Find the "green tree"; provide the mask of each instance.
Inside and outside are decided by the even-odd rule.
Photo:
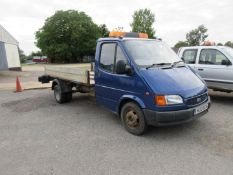
[[[228,41],[223,45],[233,48],[233,42],[229,41]]]
[[[109,31],[106,25],[104,24],[103,24],[99,26],[101,34],[101,37],[108,37],[109,35]]]
[[[217,43],[217,46],[223,46],[223,44],[221,43]]]
[[[179,41],[175,44],[174,48],[180,49],[179,48],[188,46],[188,43],[185,41]]]
[[[133,17],[133,21],[130,25],[132,29],[132,32],[138,32],[147,33],[150,38],[154,37],[155,31],[153,27],[153,25],[155,21],[155,16],[150,10],[146,8],[147,9],[140,9],[134,12]]]
[[[95,51],[96,41],[101,35],[99,27],[92,21],[91,17],[87,16],[84,12],[80,12],[73,10],[64,11],[60,10],[62,11],[57,11],[54,15],[46,19],[44,26],[36,32],[36,44],[41,50],[41,51],[51,59],[51,62],[60,62],[64,63],[71,62],[78,62],[82,61],[82,57],[88,55],[94,55]]]
[[[23,50],[22,50],[18,47],[19,54],[20,60],[21,63],[25,63],[26,59],[27,61],[27,56],[25,54]]]
[[[209,35],[205,33],[209,30],[203,25],[199,25],[201,26],[198,26],[198,28],[192,30],[188,33],[186,34],[186,38],[187,42],[189,45],[190,46],[197,46],[201,44],[208,36]]]

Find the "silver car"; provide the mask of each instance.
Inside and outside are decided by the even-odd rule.
[[[232,92],[233,92],[233,64],[232,66],[233,60],[233,49],[229,47],[221,46],[195,46],[193,47],[184,47],[179,50],[178,54],[181,59],[187,64],[191,67],[206,81],[207,85],[209,88],[217,91]]]

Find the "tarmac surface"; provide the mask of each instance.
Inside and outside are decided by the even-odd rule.
[[[0,91],[0,174],[7,175],[61,175],[94,174],[103,175],[107,174],[126,175],[166,174],[193,175],[195,174],[216,175],[222,174],[227,175],[233,175],[233,94],[210,92],[212,101],[212,105],[209,112],[206,115],[195,121],[187,124],[171,127],[163,127],[159,128],[151,127],[145,135],[138,137],[127,133],[122,126],[119,118],[107,110],[97,105],[94,98],[87,95],[75,94],[72,102],[60,105],[56,103],[51,90],[47,89],[45,90],[35,90],[25,91],[21,93],[14,93],[11,91]]]

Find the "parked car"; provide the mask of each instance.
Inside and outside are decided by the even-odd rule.
[[[196,71],[205,81],[207,84],[208,88],[218,91],[228,92],[232,92],[233,90],[233,64],[232,66],[233,60],[233,49],[229,47],[221,46],[196,46],[194,47],[185,47],[181,48],[178,52],[179,57],[183,59],[183,61]]]
[[[37,64],[37,63],[41,63],[39,64],[44,63],[48,63],[48,59],[47,56],[34,56],[32,60],[33,62]]]
[[[141,34],[117,32],[112,32],[109,38],[102,38],[98,40],[96,49],[94,70],[90,64],[71,66],[68,65],[46,66],[45,71],[45,75],[39,77],[39,82],[46,83],[53,80],[52,87],[56,101],[60,103],[71,101],[73,92],[89,93],[94,90],[97,103],[107,108],[121,117],[122,122],[127,131],[135,135],[139,135],[145,132],[148,125],[161,126],[179,124],[189,122],[202,116],[207,113],[210,106],[210,101],[205,83],[187,66],[181,60],[170,48],[166,43],[156,39],[148,39],[145,34]]]

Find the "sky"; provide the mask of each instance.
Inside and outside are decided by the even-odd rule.
[[[35,45],[35,32],[42,27],[46,19],[54,14],[58,10],[66,10],[70,9],[84,12],[91,17],[96,24],[106,24],[110,31],[118,27],[123,27],[124,31],[130,31],[130,25],[134,11],[143,8],[149,8],[155,15],[156,20],[153,27],[156,31],[156,36],[163,39],[166,42],[172,47],[177,41],[184,40],[186,33],[200,25],[203,24],[208,28],[209,40],[224,43],[227,41],[233,41],[233,0],[227,0],[168,0],[0,0],[0,24],[18,40],[20,48],[27,54],[39,50]]]

